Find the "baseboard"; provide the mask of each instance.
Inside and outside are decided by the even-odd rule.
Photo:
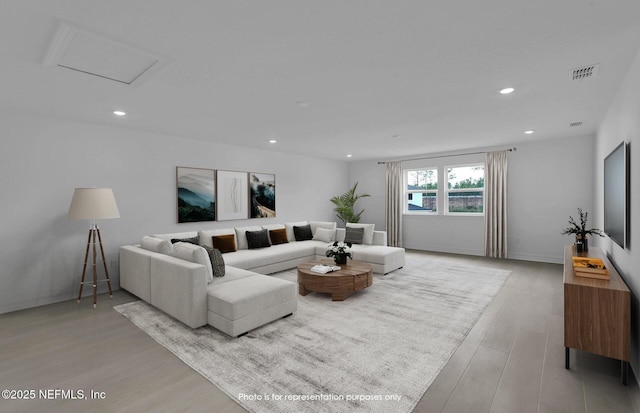
[[[559,264],[563,264],[564,260],[563,256],[538,255],[538,254],[514,253],[508,252],[508,258],[511,259],[518,260],[539,262]]]
[[[412,249],[417,250],[438,252],[477,256],[484,256],[484,250],[473,249],[457,248],[452,248],[440,245],[430,244],[406,244],[402,246],[407,249]]]
[[[412,243],[403,246],[407,249],[412,249],[424,251],[428,251],[476,256],[484,256],[484,252],[483,250],[468,248],[453,248],[445,246],[432,244]],[[559,264],[563,264],[563,256],[557,256],[533,254],[521,253],[514,253],[508,252],[508,259]]]

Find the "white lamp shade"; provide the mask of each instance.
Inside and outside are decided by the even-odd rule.
[[[73,219],[84,219],[91,220],[120,218],[120,216],[113,193],[112,188],[76,188],[74,192],[70,207],[68,213],[68,218]]]

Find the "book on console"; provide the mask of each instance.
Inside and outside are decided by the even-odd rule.
[[[604,262],[598,258],[584,257],[580,257],[574,256],[572,258],[574,271],[606,275],[608,276],[609,273],[605,266]]]
[[[598,279],[605,280],[609,280],[610,278],[609,274],[608,273],[604,274],[602,273],[586,272],[582,271],[579,269],[574,269],[574,272],[575,276],[580,277]]]

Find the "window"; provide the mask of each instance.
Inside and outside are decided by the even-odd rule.
[[[477,165],[451,166],[446,168],[447,172],[446,200],[445,211],[446,214],[484,214],[484,170],[485,168],[483,164],[475,164]]]
[[[437,213],[438,173],[437,168],[429,168],[425,169],[405,170],[405,179],[406,197],[405,212],[414,213]]]

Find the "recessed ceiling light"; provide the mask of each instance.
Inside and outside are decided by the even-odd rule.
[[[515,91],[516,90],[512,87],[508,87],[500,90],[500,93],[503,94],[509,94]]]
[[[394,139],[398,139],[402,138],[402,136],[398,134],[394,135],[391,137]]]
[[[274,144],[278,141],[274,139],[270,139],[268,142],[272,144]]]
[[[346,156],[349,158],[353,157],[352,156],[352,154],[347,154]]]
[[[528,130],[523,133],[527,134],[533,134],[534,132],[534,130]]]
[[[122,117],[122,116],[126,116],[126,112],[118,110],[114,111],[113,112],[114,115]]]
[[[300,101],[296,102],[297,106],[302,107],[308,107],[309,105],[309,103],[305,101]]]

